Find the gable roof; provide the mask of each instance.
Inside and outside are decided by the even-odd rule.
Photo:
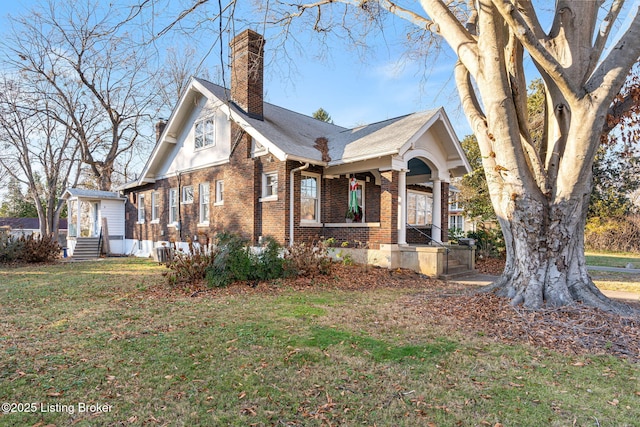
[[[78,188],[69,188],[65,190],[61,198],[67,199],[71,197],[78,197],[94,199],[120,199],[124,200],[125,198],[116,192],[103,191],[99,190],[93,190]]]
[[[203,79],[192,77],[188,87],[168,121],[138,181],[123,188],[131,187],[154,181],[154,171],[170,151],[184,119],[188,113],[187,108],[202,97],[222,103],[224,111],[228,118],[234,121],[259,143],[280,160],[296,160],[324,166],[332,166],[401,153],[406,146],[425,132],[437,121],[443,123],[442,137],[448,139],[453,147],[449,156],[460,160],[464,169],[469,170],[467,161],[443,108],[415,113],[350,129],[326,122],[265,102],[263,108],[263,120],[258,119],[247,114],[230,100],[230,93],[228,89]],[[329,161],[323,160],[322,153],[316,146],[317,139],[323,137],[328,140]]]

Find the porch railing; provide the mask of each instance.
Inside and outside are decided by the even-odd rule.
[[[407,227],[412,229],[416,231],[420,234],[428,238],[430,242],[445,249],[445,274],[448,274],[449,264],[449,255],[450,249],[444,244],[434,239],[429,235],[418,228],[410,224],[407,224]],[[432,227],[440,228],[439,227],[432,225]]]

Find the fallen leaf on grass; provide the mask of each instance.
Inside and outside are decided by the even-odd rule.
[[[606,402],[613,406],[617,406],[619,404],[619,400],[617,399],[613,399],[612,401],[608,401]]]
[[[47,395],[49,397],[58,397],[62,396],[62,392],[48,392]]]
[[[257,415],[257,413],[254,408],[249,407],[247,408],[243,408],[241,412],[244,415],[249,415],[253,416]]]

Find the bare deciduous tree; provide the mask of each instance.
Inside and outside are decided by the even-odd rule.
[[[19,82],[5,79],[0,86],[0,169],[4,169],[13,178],[26,186],[38,213],[41,234],[57,236],[60,211],[63,205],[60,195],[78,175],[78,167],[80,163],[77,157],[79,146],[72,136],[68,128],[60,124],[59,117],[54,117],[49,113],[53,111],[47,101],[33,96],[32,89]]]
[[[147,59],[141,34],[135,34],[134,19],[138,17],[145,2],[135,6],[118,8],[112,4],[107,6],[97,1],[48,0],[42,8],[13,20],[12,34],[4,44],[5,62],[30,80],[39,82],[42,97],[47,97],[52,108],[63,113],[58,115],[58,120],[64,120],[71,137],[79,142],[82,161],[90,167],[97,179],[100,189],[109,190],[112,184],[112,176],[117,159],[138,144],[152,142],[150,129],[146,139],[141,137],[143,126],[149,124],[154,113],[154,103],[157,99],[157,92],[152,84],[153,80],[147,68]]]

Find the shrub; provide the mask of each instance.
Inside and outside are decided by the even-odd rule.
[[[7,233],[0,233],[0,262],[10,262],[16,260],[21,256],[22,250],[23,242]]]
[[[169,270],[165,275],[169,284],[173,285],[189,283],[195,283],[205,279],[207,270],[214,260],[216,256],[216,251],[209,247],[208,241],[201,245],[195,245],[189,241],[189,254],[182,251],[177,251],[172,260],[168,261],[166,265]]]
[[[214,287],[223,287],[236,281],[244,281],[252,278],[252,271],[254,267],[249,247],[248,246],[248,241],[237,235],[229,233],[222,233],[218,236],[217,243],[217,255],[206,271],[206,280],[209,286]]]
[[[17,238],[6,233],[0,233],[0,262],[25,262],[27,263],[50,262],[60,257],[61,248],[57,241],[51,236],[36,237],[31,234]]]
[[[331,259],[328,254],[328,246],[326,241],[320,240],[303,242],[294,245],[288,248],[285,254],[285,260],[284,267],[286,274],[292,275],[313,276],[319,274],[325,275],[330,273],[331,265]]]
[[[502,255],[506,249],[504,239],[500,227],[492,228],[481,227],[477,230],[468,232],[467,237],[475,239],[477,248],[476,253],[476,257],[498,257]]]
[[[256,257],[257,264],[255,270],[257,279],[262,280],[269,280],[283,277],[284,273],[284,260],[282,256],[282,247],[273,237],[265,237],[262,250]]]
[[[640,252],[640,216],[636,215],[632,216],[606,218],[596,217],[590,218],[587,223],[585,231],[585,247],[589,250],[600,251],[623,252]]]
[[[28,263],[46,262],[50,262],[60,257],[61,248],[57,240],[50,236],[44,236],[37,238],[32,235],[19,237],[22,244],[22,249],[21,260]]]

